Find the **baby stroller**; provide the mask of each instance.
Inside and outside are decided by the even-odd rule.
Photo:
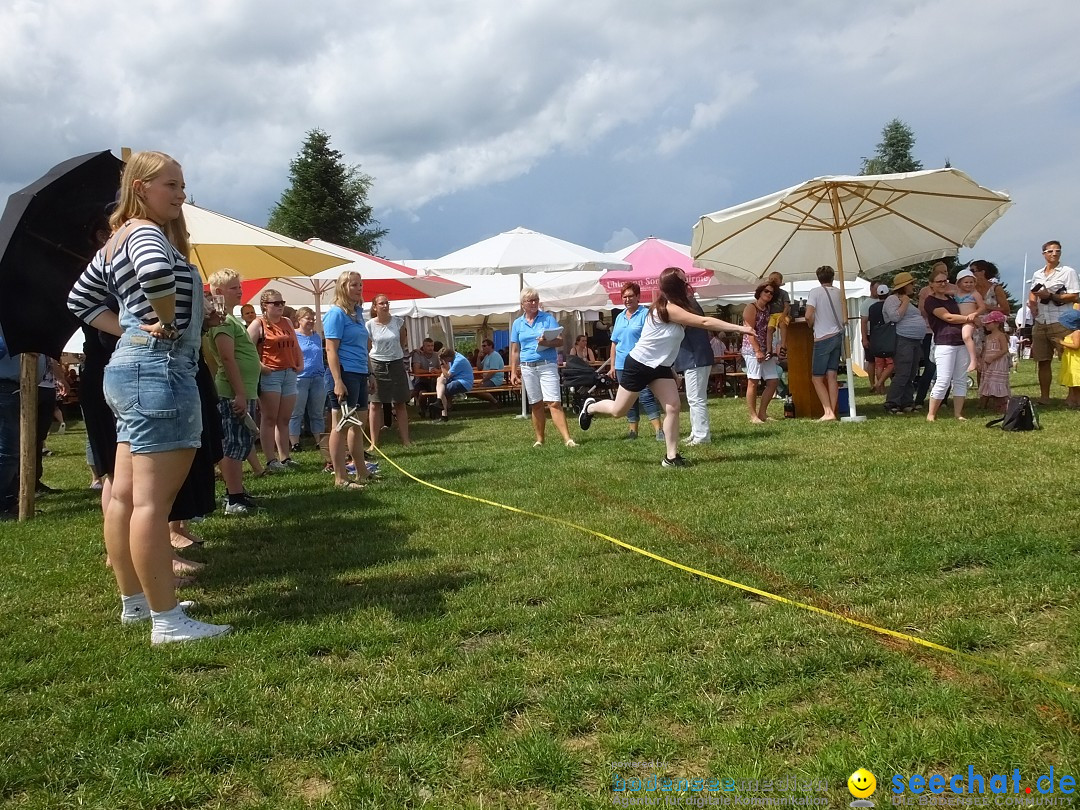
[[[570,395],[568,399],[571,411],[575,413],[579,412],[586,398],[591,397],[598,399],[610,398],[612,389],[618,385],[609,375],[599,373],[585,360],[576,356],[569,356],[562,370],[562,385],[566,388]]]

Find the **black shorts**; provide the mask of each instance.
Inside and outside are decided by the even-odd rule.
[[[627,356],[622,370],[619,375],[619,386],[631,392],[639,393],[646,388],[652,381],[660,379],[674,379],[675,375],[671,366],[659,366],[655,368],[648,367],[636,360],[631,356]]]

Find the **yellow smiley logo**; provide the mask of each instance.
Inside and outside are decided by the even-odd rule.
[[[850,775],[847,783],[851,795],[857,799],[865,799],[874,793],[876,789],[876,778],[873,773],[864,768],[860,768]]]

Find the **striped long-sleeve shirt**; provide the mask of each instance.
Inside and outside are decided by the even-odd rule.
[[[141,226],[134,229],[117,249],[110,262],[106,262],[104,248],[96,254],[75,284],[68,296],[68,308],[83,322],[88,323],[108,309],[106,301],[110,293],[123,302],[125,307],[145,324],[154,324],[158,319],[151,306],[150,300],[176,294],[175,321],[181,333],[190,325],[195,280],[187,262],[157,227]]]

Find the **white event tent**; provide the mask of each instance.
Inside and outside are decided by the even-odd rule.
[[[574,313],[610,308],[610,302],[599,281],[601,272],[612,269],[629,269],[629,265],[580,245],[525,228],[519,227],[482,240],[441,257],[423,262],[404,262],[409,266],[423,268],[424,272],[470,285],[470,289],[444,296],[437,301],[416,301],[407,306],[390,307],[393,312],[415,318],[456,318],[458,326],[477,325],[483,330],[489,329],[489,318],[505,315],[507,326],[520,307],[520,292],[528,286],[539,291],[542,307],[554,313]],[[579,319],[563,318],[571,328]]]
[[[508,328],[511,321],[520,311],[520,290],[530,286],[539,292],[542,307],[555,315],[573,335],[577,321],[576,313],[612,307],[610,301],[599,282],[600,271],[575,271],[513,275],[484,275],[453,274],[439,271],[438,275],[443,279],[473,286],[436,298],[391,302],[391,313],[408,318],[407,332],[410,346],[433,332],[445,340],[453,340],[453,328],[482,330]],[[424,261],[405,260],[397,262],[424,271]]]
[[[610,300],[598,281],[599,271],[569,271],[558,273],[527,273],[520,275],[457,275],[439,272],[442,278],[473,286],[436,298],[392,302],[391,307],[394,314],[410,317],[452,317],[463,316],[480,317],[515,313],[520,310],[520,290],[528,286],[539,291],[543,308],[553,312],[567,311],[571,312],[611,308]]]

